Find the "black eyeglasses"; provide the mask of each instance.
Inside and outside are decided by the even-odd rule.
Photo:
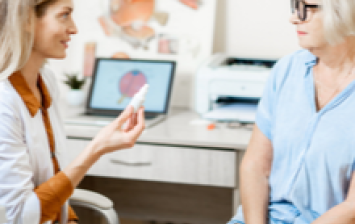
[[[306,4],[304,0],[291,0],[291,10],[293,14],[296,10],[297,12],[298,17],[301,21],[305,21],[307,18],[307,9],[310,8],[318,8],[322,7],[320,5],[312,4]]]

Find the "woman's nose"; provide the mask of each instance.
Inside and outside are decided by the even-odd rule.
[[[295,10],[292,14],[289,19],[290,23],[294,24],[298,24],[300,21],[297,15],[297,11]]]
[[[77,34],[78,33],[78,29],[74,21],[72,21],[72,23],[69,29],[70,34]]]
[[[73,19],[71,19],[70,22],[68,29],[69,34],[76,34],[78,33],[78,29]]]

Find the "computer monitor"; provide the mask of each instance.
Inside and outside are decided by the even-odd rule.
[[[95,67],[88,99],[86,109],[87,114],[98,115],[107,115],[116,116],[124,110],[129,103],[136,92],[145,84],[149,84],[149,89],[144,104],[146,116],[154,116],[167,113],[168,111],[176,63],[175,61],[153,60],[119,59],[97,58],[95,63]]]

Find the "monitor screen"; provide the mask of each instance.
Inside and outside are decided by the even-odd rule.
[[[172,82],[175,69],[175,62],[171,61],[134,60],[112,59],[108,59],[98,58],[96,61],[95,70],[88,104],[88,108],[95,110],[121,111],[125,109],[133,97],[135,93],[137,93],[144,84],[149,84],[149,89],[144,102],[145,112],[166,114],[170,98]]]

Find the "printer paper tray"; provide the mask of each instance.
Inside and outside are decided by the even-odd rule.
[[[208,112],[203,115],[203,118],[210,120],[221,121],[235,121],[243,123],[254,123],[256,114],[257,106],[256,104],[240,103],[236,103],[234,104],[230,104],[221,106]]]

